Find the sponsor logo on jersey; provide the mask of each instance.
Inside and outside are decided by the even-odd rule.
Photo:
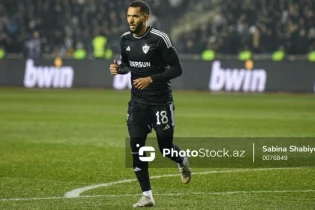
[[[147,54],[148,50],[149,52],[150,47],[150,45],[149,47],[146,43],[142,48],[144,53]]]
[[[212,91],[232,91],[255,92],[262,92],[265,90],[267,75],[266,71],[263,69],[251,69],[251,70],[231,68],[232,69],[222,69],[220,61],[214,61],[212,64],[212,68],[210,77],[209,88]]]
[[[151,63],[149,62],[143,62],[133,61],[129,61],[130,68],[131,67],[135,67],[142,68],[151,67]]]
[[[62,66],[58,67],[50,66],[35,66],[33,60],[30,59],[26,61],[26,67],[24,79],[24,86],[28,88],[38,87],[41,88],[71,88],[73,83],[74,71],[72,67],[70,66]]]

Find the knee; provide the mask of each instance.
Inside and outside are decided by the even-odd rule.
[[[130,140],[130,145],[132,153],[136,153],[139,152],[140,147],[144,146],[146,137],[131,137]]]
[[[132,153],[133,167],[134,168],[139,167],[137,168],[143,169],[148,168],[148,162],[142,161],[140,159],[139,151],[135,152],[130,152]],[[145,153],[141,156],[145,157],[146,155]]]
[[[173,147],[173,131],[172,129],[168,129],[166,130],[157,130],[157,138],[160,152],[163,154],[163,150],[167,149],[171,150]]]
[[[172,155],[170,155],[174,149],[174,145],[171,143],[166,143],[162,144],[159,144],[159,150],[162,155],[165,155],[165,157],[169,157]]]

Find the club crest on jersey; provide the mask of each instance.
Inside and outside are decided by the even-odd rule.
[[[150,46],[148,46],[147,44],[142,47],[144,53],[145,53],[146,55],[149,50]]]

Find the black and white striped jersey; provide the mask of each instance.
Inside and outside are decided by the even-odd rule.
[[[134,37],[132,33],[128,32],[124,33],[121,37],[121,60],[120,69],[127,68],[131,75],[131,82],[138,78],[151,76],[153,83],[148,88],[141,90],[132,87],[131,94],[133,100],[146,104],[167,104],[173,101],[171,86],[170,80],[180,75],[181,73],[181,65],[176,50],[167,34],[157,29],[148,26],[146,33],[140,37]]]

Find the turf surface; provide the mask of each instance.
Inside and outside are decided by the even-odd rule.
[[[116,92],[107,90],[93,89],[57,90],[0,88],[0,209],[130,209],[133,203],[139,199],[139,187],[136,181],[131,180],[125,183],[120,183],[105,187],[100,187],[82,192],[79,198],[65,198],[64,193],[86,186],[135,178],[131,168],[125,168],[124,138],[128,135],[125,122],[129,91]],[[150,168],[151,176],[163,176],[151,180],[157,209],[315,209],[315,168],[304,168],[260,170],[223,169],[193,168],[194,176],[190,185],[182,185],[175,165],[174,169]],[[314,95],[274,94],[212,94],[205,92],[186,92],[176,91],[174,95],[176,108],[176,136],[189,137],[315,137],[315,104]],[[163,177],[170,174],[175,176]]]

